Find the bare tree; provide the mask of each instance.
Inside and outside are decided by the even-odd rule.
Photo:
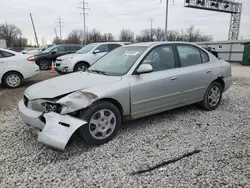
[[[72,44],[81,44],[83,41],[84,37],[84,33],[82,29],[76,29],[72,31],[71,31],[68,36],[65,42],[69,44],[71,43]]]
[[[201,30],[195,29],[195,27],[193,25],[191,26],[186,30],[185,41],[190,42],[199,42],[206,41],[210,41],[214,38],[212,36],[204,35],[199,31]]]
[[[87,43],[101,42],[102,40],[102,36],[100,32],[101,31],[99,31],[95,29],[94,29],[88,33],[87,36]]]
[[[134,40],[134,32],[130,31],[132,30],[126,29],[122,29],[120,33],[119,40],[123,42],[133,42]]]
[[[155,37],[157,41],[162,41],[164,39],[165,31],[163,30],[164,29],[158,28],[153,30]]]
[[[11,47],[13,45],[13,41],[16,37],[22,33],[21,30],[14,25],[12,24],[4,24],[0,25],[0,38],[5,40],[7,45],[7,47]]]
[[[114,35],[113,37],[112,33],[104,33],[102,37],[102,41],[105,42],[109,42],[114,41]]]
[[[12,40],[12,45],[16,47],[26,47],[28,45],[28,41],[27,38],[21,37],[22,36],[18,37],[17,37]]]

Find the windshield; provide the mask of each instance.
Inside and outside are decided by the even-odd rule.
[[[82,54],[87,53],[93,49],[97,44],[91,44],[87,45],[82,48],[78,51],[76,53],[78,54]]]
[[[117,76],[121,76],[126,74],[144,51],[147,47],[139,46],[125,46],[116,49],[112,51],[105,56],[100,59],[94,64],[89,68],[89,71],[100,71],[109,75]]]
[[[59,46],[57,45],[53,46],[52,46],[43,51],[44,52],[50,52]]]

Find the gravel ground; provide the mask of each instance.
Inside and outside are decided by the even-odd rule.
[[[235,79],[234,84],[229,91],[224,94],[221,106],[217,110],[209,112],[204,111],[193,105],[131,122],[124,125],[121,131],[113,141],[98,147],[89,147],[83,144],[78,137],[74,138],[73,142],[62,152],[49,148],[37,142],[37,136],[25,125],[21,121],[15,108],[0,111],[0,187],[82,187],[198,187],[250,187],[250,107],[250,79]],[[132,175],[131,173],[148,168],[183,155],[194,150],[201,150],[201,152],[154,170],[142,174]]]

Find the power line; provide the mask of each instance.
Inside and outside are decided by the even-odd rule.
[[[88,15],[88,13],[86,13],[86,10],[91,10],[88,8],[86,8],[86,5],[88,5],[87,1],[86,3],[85,0],[82,0],[80,3],[81,6],[82,4],[82,7],[77,7],[83,11],[79,14],[82,14],[83,16],[84,30],[84,42],[83,42],[85,46],[87,41],[85,40],[87,39],[86,34],[86,15]]]
[[[59,14],[58,20],[57,24],[58,22],[58,25],[60,34],[60,38],[62,41],[62,28],[63,26],[62,25],[63,23],[61,18]]]

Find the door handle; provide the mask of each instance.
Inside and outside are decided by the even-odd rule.
[[[175,81],[179,79],[177,78],[179,77],[175,76],[170,78],[172,79],[170,80]]]
[[[205,72],[207,73],[211,73],[211,70],[210,69]]]

